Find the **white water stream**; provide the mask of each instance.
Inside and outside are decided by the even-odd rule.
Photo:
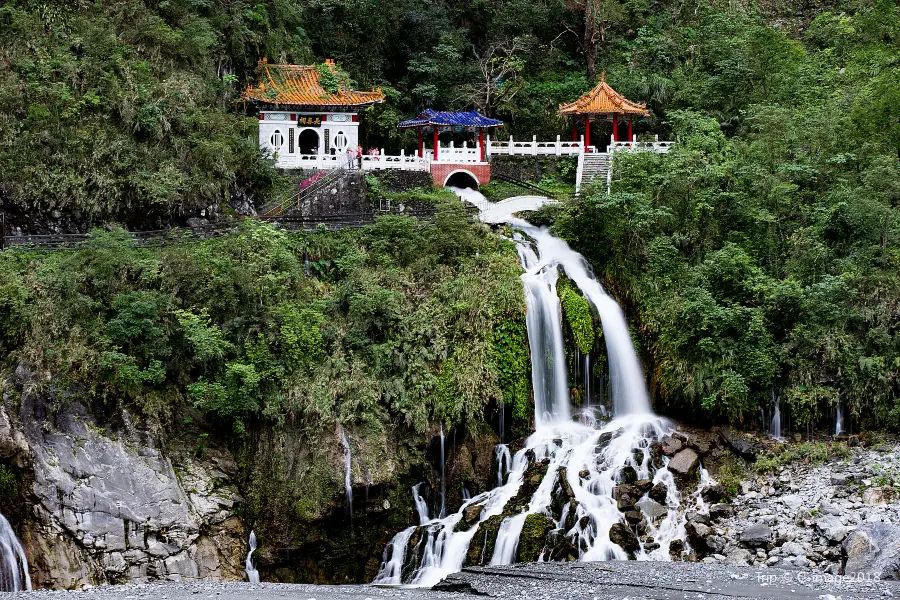
[[[252,561],[252,555],[257,547],[257,541],[254,530],[250,532],[249,539],[249,551],[245,561],[245,573],[247,574],[249,583],[260,583],[260,576]]]
[[[341,442],[343,450],[345,467],[345,494],[348,504],[351,524],[353,519],[353,505],[352,482],[351,476],[352,474],[352,459],[350,441],[342,425],[340,426]]]
[[[461,569],[478,525],[466,529],[461,523],[466,507],[481,505],[478,522],[503,514],[510,500],[517,495],[530,463],[546,461],[546,472],[523,512],[507,515],[500,524],[489,563],[495,566],[515,562],[521,532],[529,514],[541,514],[553,520],[556,530],[574,544],[580,560],[627,559],[628,553],[610,540],[610,527],[625,520],[612,493],[625,467],[633,467],[638,479],[650,479],[667,487],[666,507],[645,498],[641,500],[649,532],[657,546],[635,552],[636,559],[669,560],[669,542],[685,538],[682,498],[666,465],[652,467],[651,444],[672,430],[668,422],[652,413],[643,375],[622,310],[603,289],[584,258],[547,230],[515,217],[511,213],[538,207],[547,199],[525,196],[492,205],[478,191],[454,189],[455,193],[480,209],[483,222],[509,224],[516,232],[513,236],[524,272],[521,277],[527,301],[526,321],[531,358],[536,430],[510,461],[506,445],[494,450],[498,467],[509,463],[508,475],[499,467],[497,487],[463,502],[458,512],[430,520],[420,518],[420,536],[414,541],[415,526],[401,532],[386,546],[382,567],[374,583],[432,586],[448,574]],[[608,357],[613,419],[605,424],[597,421],[594,411],[582,411],[578,423],[572,419],[559,299],[555,287],[562,270],[599,313]],[[576,498],[574,519],[567,503],[557,518],[552,513],[553,494],[563,473]],[[584,361],[585,381],[590,368],[590,359]],[[699,491],[690,500],[699,506]],[[418,486],[413,488],[414,498],[418,498]]]
[[[7,592],[31,591],[32,587],[27,558],[22,545],[6,518],[0,513],[0,591]]]

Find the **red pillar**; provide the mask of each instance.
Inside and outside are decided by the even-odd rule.
[[[630,117],[628,121],[628,140],[629,142],[633,141],[633,117]]]
[[[612,117],[612,131],[613,141],[618,141],[618,121],[617,114],[613,112]]]
[[[417,128],[418,148],[418,154],[419,158],[423,158],[423,142],[422,127]]]
[[[486,162],[486,155],[485,140],[484,129],[479,129],[480,157],[481,162]]]
[[[590,143],[590,121],[589,117],[585,117],[585,152]]]
[[[438,161],[438,153],[439,145],[438,134],[438,130],[436,126],[433,129],[433,142],[434,146],[433,151],[433,155],[434,161]]]
[[[578,141],[577,124],[577,118],[573,116],[572,138],[573,143]]]

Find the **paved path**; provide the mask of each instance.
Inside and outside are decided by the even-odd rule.
[[[349,586],[320,586],[297,584],[202,583],[134,584],[119,586],[104,586],[76,592],[34,592],[27,594],[29,600],[48,600],[63,597],[73,600],[397,600],[460,600],[492,598],[510,598],[530,600],[735,600],[739,599],[768,600],[812,599],[817,600],[882,600],[900,597],[900,582],[864,581],[830,577],[824,582],[823,575],[807,571],[789,571],[688,563],[606,562],[602,563],[547,563],[474,568],[452,575],[434,589],[406,588],[359,585]]]

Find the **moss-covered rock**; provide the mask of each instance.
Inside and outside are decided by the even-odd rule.
[[[476,532],[472,539],[463,566],[483,565],[489,563],[493,554],[497,536],[500,525],[504,519],[503,515],[495,515],[480,523]]]
[[[585,297],[563,278],[558,284],[557,289],[561,303],[563,316],[571,332],[575,342],[582,354],[589,354],[593,348],[595,339],[595,331],[590,304]]]
[[[531,514],[526,517],[520,537],[517,552],[517,561],[522,562],[534,562],[539,558],[542,552],[547,545],[549,533],[555,529],[555,522],[545,515],[541,514]]]

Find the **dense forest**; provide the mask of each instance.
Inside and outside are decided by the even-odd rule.
[[[254,119],[240,97],[260,58],[303,64],[333,57],[360,87],[382,87],[388,100],[364,115],[366,145],[395,149],[414,145],[394,125],[423,108],[475,108],[508,122],[503,135],[567,136],[572,125],[556,116],[557,105],[589,89],[602,71],[618,91],[649,106],[652,117],[636,123],[636,133],[677,139],[680,146],[669,155],[617,158],[612,194],[593,189],[548,216],[556,230],[587,256],[631,314],[653,392],[673,412],[757,425],[778,394],[797,425],[825,422],[841,402],[865,425],[900,427],[900,240],[900,8],[891,0],[805,1],[506,0],[492,3],[361,0],[193,0],[51,1],[19,0],[0,5],[0,203],[11,216],[68,215],[82,227],[116,221],[139,225],[169,222],[236,199],[270,200],[280,177],[256,147]],[[33,263],[24,258],[3,258],[4,350],[104,382],[161,415],[156,391],[169,384],[239,430],[244,414],[260,411],[279,420],[286,402],[302,412],[324,410],[314,394],[323,387],[303,366],[336,349],[334,315],[353,315],[355,326],[341,332],[347,372],[368,380],[383,393],[356,401],[388,404],[416,427],[433,416],[473,414],[501,393],[492,374],[476,394],[465,373],[424,382],[384,344],[417,346],[395,328],[410,317],[394,303],[403,284],[392,270],[390,285],[354,280],[357,265],[399,261],[402,269],[420,269],[395,240],[430,245],[428,269],[444,269],[476,242],[468,230],[418,233],[408,221],[385,221],[357,250],[334,251],[336,289],[310,295],[302,310],[285,301],[309,286],[294,282],[300,249],[256,248],[268,235],[247,228],[235,243],[170,253],[163,262],[133,253],[94,253]],[[494,298],[485,281],[469,289],[463,281],[446,291],[453,311],[479,293],[505,306],[498,313],[522,317],[518,300]],[[452,406],[420,406],[412,390],[460,388]],[[280,377],[311,378],[304,394],[285,394]],[[56,339],[64,350],[43,349],[27,340]],[[442,374],[474,366],[447,358]],[[37,305],[53,311],[54,320],[34,320]],[[437,345],[417,360],[443,362]],[[503,318],[472,321],[501,332]],[[198,261],[214,271],[193,278]],[[413,337],[431,320],[408,324]],[[228,261],[257,261],[233,271]],[[352,414],[378,416],[375,405]],[[373,355],[351,352],[359,342]]]

